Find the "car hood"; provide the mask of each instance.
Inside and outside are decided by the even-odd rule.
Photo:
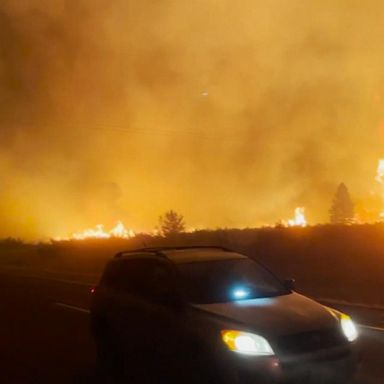
[[[224,320],[240,323],[242,327],[254,330],[265,335],[272,334],[276,336],[285,334],[298,333],[335,326],[336,320],[336,315],[330,310],[318,303],[300,294],[294,292],[289,294],[275,297],[246,300],[222,303],[195,305],[199,309],[208,312],[213,315],[217,315]]]

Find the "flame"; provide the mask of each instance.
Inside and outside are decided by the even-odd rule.
[[[296,207],[294,213],[295,215],[293,219],[289,220],[288,221],[288,226],[292,227],[295,226],[305,227],[307,226],[307,222],[305,216],[305,208],[303,207]]]
[[[109,234],[104,231],[104,226],[101,224],[97,224],[99,225],[96,225],[95,229],[87,229],[81,232],[75,233],[72,236],[73,239],[79,240],[83,240],[89,238],[108,238]]]
[[[375,179],[382,187],[381,190],[381,195],[383,196],[384,190],[383,192],[384,180],[384,159],[379,159],[378,163],[377,172]],[[382,210],[379,214],[379,219],[381,222],[384,218],[384,210]],[[382,200],[384,200],[384,199],[382,196]]]
[[[384,184],[384,159],[379,159],[377,171],[377,174],[375,178],[376,181],[381,184]]]
[[[130,238],[135,236],[135,234],[133,230],[127,230],[122,222],[123,221],[118,221],[117,225],[113,228],[110,232],[111,237],[126,238]]]
[[[124,224],[120,221],[118,221],[115,227],[108,231],[105,230],[103,225],[101,224],[96,225],[94,228],[87,229],[81,232],[74,233],[69,237],[58,237],[54,239],[58,241],[65,240],[75,240],[96,239],[100,239],[121,238],[125,238],[125,239],[134,237],[135,235],[134,231],[130,229],[125,228]]]

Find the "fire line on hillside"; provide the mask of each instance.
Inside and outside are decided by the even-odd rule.
[[[109,231],[104,230],[104,225],[100,224],[96,225],[95,228],[90,228],[83,231],[74,233],[68,237],[58,237],[54,240],[60,241],[71,240],[101,239],[105,239],[116,238],[126,239],[131,238],[135,236],[135,232],[131,229],[127,229],[122,222],[123,221],[118,221],[115,227],[114,227]]]

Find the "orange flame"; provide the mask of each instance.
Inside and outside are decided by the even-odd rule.
[[[56,241],[65,240],[75,240],[98,239],[121,238],[131,238],[135,236],[135,234],[133,230],[125,228],[124,224],[120,221],[118,221],[115,227],[108,231],[105,230],[103,225],[101,224],[96,225],[94,228],[87,229],[81,232],[74,233],[69,237],[59,237],[54,240],[58,240]]]
[[[305,215],[305,208],[303,207],[299,207],[295,208],[295,215],[293,219],[288,220],[288,226],[292,227],[295,226],[306,227],[307,225],[307,223]]]
[[[381,188],[381,194],[383,197],[384,190],[383,192],[384,180],[384,159],[379,159],[378,163],[377,172],[375,179],[382,187]],[[379,215],[379,220],[383,220],[384,218],[384,210],[382,210]]]
[[[381,184],[384,184],[384,159],[379,159],[377,171],[377,174],[375,178],[376,181]]]

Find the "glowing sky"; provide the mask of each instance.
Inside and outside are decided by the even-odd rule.
[[[365,198],[374,186],[377,161],[384,154],[384,52],[382,48],[384,5],[382,1],[332,0],[244,0],[240,2],[225,0],[124,0],[109,2],[98,0],[2,0],[0,9],[0,235],[32,238],[64,234],[100,223],[110,226],[121,218],[128,227],[138,230],[152,229],[163,212],[171,208],[183,213],[189,226],[254,226],[291,217],[295,206],[304,206],[309,222],[326,222],[331,198],[339,182],[344,181],[355,199]]]

